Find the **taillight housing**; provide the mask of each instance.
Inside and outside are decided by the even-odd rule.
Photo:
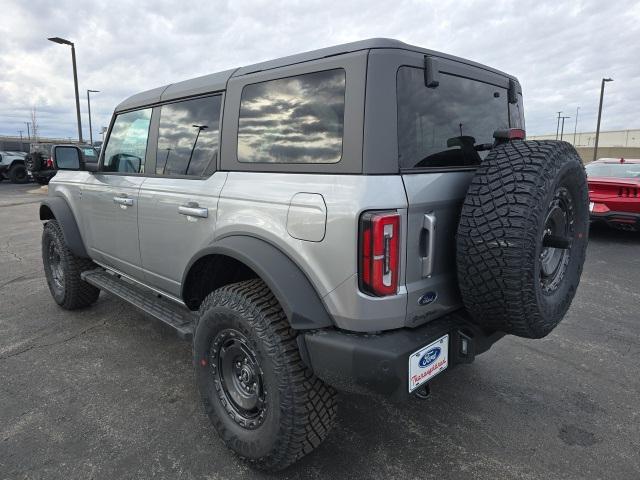
[[[54,165],[52,157],[49,157],[46,161],[46,166],[49,168],[53,168]]]
[[[359,258],[359,285],[362,292],[375,296],[381,296],[396,295],[398,288],[399,277],[400,215],[395,211],[373,211],[363,213],[360,219]]]

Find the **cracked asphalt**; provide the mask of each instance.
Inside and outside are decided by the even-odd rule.
[[[57,308],[49,294],[43,275],[40,257],[41,222],[37,219],[38,203],[44,192],[36,185],[12,185],[5,181],[0,183],[0,479],[44,478],[61,479],[165,478],[170,479],[280,478],[595,479],[640,479],[640,235],[599,229],[592,231],[582,283],[569,313],[559,327],[546,339],[533,341],[508,336],[470,365],[459,367],[433,381],[431,398],[398,406],[382,399],[346,394],[340,395],[338,426],[321,447],[282,474],[267,476],[250,470],[223,446],[203,413],[193,379],[189,346],[160,324],[104,293],[95,306],[71,313]]]

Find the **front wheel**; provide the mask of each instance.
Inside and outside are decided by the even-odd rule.
[[[24,164],[14,164],[9,170],[8,174],[9,178],[12,183],[21,184],[27,183],[29,180],[27,170]]]
[[[200,317],[194,336],[194,362],[197,380],[207,414],[226,445],[257,468],[272,471],[281,470],[316,448],[328,434],[334,422],[336,413],[335,391],[313,375],[300,358],[295,332],[291,329],[277,300],[261,280],[255,279],[225,286],[209,294],[200,308]]]
[[[90,259],[77,257],[70,251],[65,242],[64,235],[60,226],[56,220],[50,220],[45,224],[42,237],[42,256],[47,284],[56,303],[67,310],[73,310],[88,306],[94,303],[98,298],[100,290],[82,280],[80,276],[82,272],[97,267]]]

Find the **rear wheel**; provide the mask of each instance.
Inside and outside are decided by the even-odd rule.
[[[260,470],[281,470],[317,447],[330,431],[336,416],[335,391],[313,375],[300,358],[295,332],[290,327],[280,305],[266,285],[260,280],[256,279],[225,286],[210,294],[204,301],[200,309],[200,317],[194,337],[194,359],[197,381],[206,411],[217,431],[228,447]]]
[[[80,276],[83,271],[96,268],[95,264],[89,259],[77,257],[66,246],[62,229],[56,220],[50,220],[45,224],[42,239],[42,256],[46,279],[51,293],[55,301],[65,309],[72,310],[88,306],[94,303],[98,298],[100,290],[82,280]]]
[[[20,163],[21,164],[15,164],[10,167],[8,174],[9,178],[12,183],[20,184],[27,183],[29,179],[27,171],[25,165]]]
[[[480,165],[469,188],[463,207],[457,235],[458,280],[464,304],[478,325],[524,337],[539,338],[549,334],[561,320],[571,304],[579,282],[585,257],[589,222],[587,182],[582,162],[574,148],[566,142],[540,141],[514,141],[496,147]]]

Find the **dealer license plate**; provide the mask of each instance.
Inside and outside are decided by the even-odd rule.
[[[449,335],[447,334],[435,341],[410,355],[409,360],[409,391],[410,393],[422,385],[447,368],[448,364],[448,353]]]

